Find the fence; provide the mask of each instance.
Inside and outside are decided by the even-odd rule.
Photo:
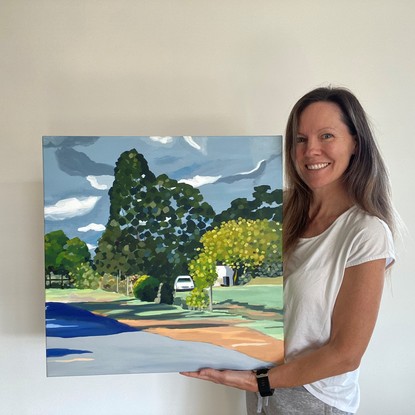
[[[56,275],[52,273],[45,276],[45,287],[48,288],[70,288],[71,286],[69,276],[65,275]]]

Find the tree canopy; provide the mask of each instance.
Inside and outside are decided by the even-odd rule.
[[[200,237],[209,227],[215,214],[212,208],[203,198],[198,189],[170,178],[164,174],[157,177],[151,172],[143,155],[135,149],[122,153],[116,164],[114,183],[109,193],[110,199],[110,214],[107,226],[100,240],[96,251],[95,262],[99,271],[111,272],[115,269],[121,269],[124,274],[146,274],[151,275],[165,282],[172,283],[175,276],[187,272],[188,263],[197,253],[196,248],[200,246]]]
[[[189,263],[189,272],[195,282],[196,286],[199,290],[213,286],[217,278],[216,267],[218,263],[229,266],[235,270],[242,269],[244,273],[247,269],[259,267],[266,262],[281,262],[282,258],[281,246],[282,232],[280,222],[270,221],[266,219],[256,220],[239,218],[238,220],[232,220],[225,222],[204,234],[201,239],[202,248],[199,248],[200,254],[193,260]],[[234,273],[236,279],[238,274]],[[209,303],[212,304],[212,298]]]
[[[245,198],[238,198],[232,201],[230,207],[216,216],[213,224],[216,226],[223,222],[240,218],[250,219],[254,220],[259,219],[266,219],[282,223],[282,190],[280,189],[271,190],[269,185],[254,186],[253,199],[249,200]]]
[[[44,239],[45,243],[45,273],[65,274],[66,275],[75,270],[82,263],[89,263],[91,256],[86,243],[77,237],[70,239],[67,236],[62,230],[56,230],[45,235]]]

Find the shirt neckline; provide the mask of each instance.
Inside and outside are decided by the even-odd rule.
[[[329,227],[319,234],[311,237],[301,237],[300,236],[299,241],[310,241],[314,239],[318,238],[322,236],[326,233],[333,227],[335,226],[337,222],[341,220],[342,218],[348,214],[353,210],[357,208],[357,207],[358,206],[354,205],[348,209],[337,217]]]

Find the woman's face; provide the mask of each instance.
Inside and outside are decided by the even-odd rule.
[[[295,146],[295,163],[297,172],[310,189],[314,191],[320,191],[322,188],[328,190],[338,186],[343,186],[341,179],[344,173],[349,165],[351,157],[355,153],[356,143],[354,138],[350,133],[348,128],[342,120],[342,114],[340,109],[336,104],[329,102],[316,102],[305,108],[300,116]]]

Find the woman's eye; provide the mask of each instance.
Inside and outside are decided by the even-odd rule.
[[[333,137],[333,135],[329,133],[326,133],[322,135],[323,140],[324,139],[328,139]]]
[[[305,142],[305,137],[299,136],[297,136],[296,141],[296,143],[301,143]]]

